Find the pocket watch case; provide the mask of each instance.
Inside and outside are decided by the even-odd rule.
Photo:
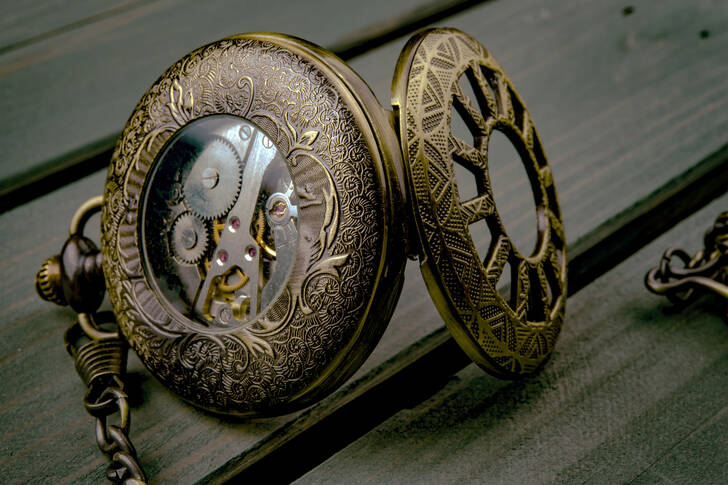
[[[67,244],[61,256],[47,260],[36,282],[41,295],[58,303],[85,301],[73,295],[95,289],[94,304],[73,306],[83,315],[96,311],[101,268],[119,329],[149,371],[179,396],[209,411],[245,416],[281,414],[310,404],[338,388],[366,360],[388,324],[400,294],[407,257],[418,257],[428,290],[454,338],[477,364],[498,377],[513,378],[535,371],[551,354],[563,322],[566,296],[566,256],[564,231],[549,165],[525,105],[498,64],[477,41],[454,29],[430,29],[413,37],[402,52],[394,75],[391,112],[381,106],[367,84],[334,54],[301,39],[270,33],[245,34],[220,40],[191,52],[168,69],[140,100],[125,127],[113,153],[102,198],[81,209],[72,223],[72,237],[83,239],[83,264],[64,256],[79,244]],[[499,217],[488,173],[488,140],[495,129],[505,134],[519,153],[531,183],[538,224],[537,246],[529,252],[513,245]],[[460,164],[476,176],[478,196],[460,201],[453,164]],[[100,206],[102,233],[100,254],[82,235],[84,220]],[[469,230],[471,224],[485,219],[493,240],[482,261]],[[462,140],[451,133],[451,112],[463,117],[472,136]],[[500,294],[497,285],[505,266],[512,268],[510,296]],[[464,78],[477,98],[472,100],[459,85]],[[84,317],[86,329],[94,322]]]
[[[423,277],[436,306],[452,335],[472,360],[492,374],[504,378],[513,378],[533,372],[550,356],[561,329],[565,312],[566,292],[566,240],[552,174],[532,120],[523,102],[500,66],[485,48],[466,34],[452,29],[434,29],[414,35],[401,53],[396,69],[392,101],[399,124],[400,142],[405,163],[412,218]],[[537,239],[534,249],[516,247],[510,238],[498,212],[488,170],[488,149],[491,136],[496,131],[503,132],[519,154],[531,186],[536,210]],[[458,164],[474,174],[479,194],[470,200],[460,200],[453,164]],[[482,261],[468,227],[484,219],[491,236],[491,243]],[[452,133],[452,113],[461,116],[472,138],[464,140]],[[511,272],[510,295],[502,296],[496,285],[508,267]],[[476,99],[471,99],[462,84],[469,84]]]

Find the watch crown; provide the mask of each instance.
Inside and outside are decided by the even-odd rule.
[[[59,255],[54,255],[43,262],[40,269],[36,275],[35,282],[36,290],[40,297],[47,301],[55,303],[59,305],[64,306],[68,304],[63,294],[61,283],[60,258]]]

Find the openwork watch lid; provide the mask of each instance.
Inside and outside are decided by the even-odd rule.
[[[423,276],[433,299],[454,338],[474,361],[490,372],[502,377],[514,377],[534,371],[550,356],[564,319],[566,295],[566,248],[564,231],[551,172],[528,111],[500,66],[482,45],[467,35],[454,29],[435,29],[420,33],[411,39],[400,56],[393,88],[393,103],[398,120],[410,201],[419,242],[418,249]],[[491,135],[496,130],[506,135],[520,155],[531,184],[536,208],[538,236],[536,246],[530,253],[512,243],[498,213],[489,177],[488,148]],[[470,200],[460,200],[454,165],[459,164],[475,176],[479,194]],[[486,255],[481,259],[469,227],[484,219],[491,234],[491,242]],[[452,112],[463,118],[471,136],[464,140],[455,136],[452,129]],[[512,270],[510,295],[504,296],[497,287],[501,274]],[[476,99],[471,99],[461,86],[463,81],[470,84]]]

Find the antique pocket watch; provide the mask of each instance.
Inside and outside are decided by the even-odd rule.
[[[115,148],[102,198],[91,199],[73,218],[70,238],[60,255],[46,261],[36,281],[43,297],[73,306],[89,339],[101,342],[112,333],[100,329],[93,317],[107,289],[119,330],[152,374],[184,399],[207,410],[243,416],[280,414],[311,404],[344,383],[371,352],[389,321],[400,294],[406,258],[418,256],[429,292],[454,338],[477,364],[498,377],[512,378],[535,371],[551,354],[562,326],[566,296],[565,236],[551,172],[527,109],[499,65],[477,41],[455,29],[430,29],[412,37],[399,57],[392,86],[392,112],[382,107],[362,78],[333,54],[301,39],[270,33],[245,34],[220,40],[190,53],[166,71],[137,104]],[[494,129],[506,135],[520,155],[532,188],[538,223],[537,245],[529,252],[512,244],[497,212],[488,174],[488,140]],[[479,196],[460,201],[453,164],[460,164],[475,175]],[[493,239],[482,261],[470,234],[470,224],[485,221]],[[82,236],[84,221],[101,209],[101,249]],[[452,111],[462,116],[472,136],[462,140],[451,133]],[[496,286],[505,267],[512,271],[510,297],[500,294]],[[86,363],[86,381],[110,370]],[[471,85],[475,100],[460,87],[463,80]]]

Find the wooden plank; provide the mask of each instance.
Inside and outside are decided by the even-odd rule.
[[[603,274],[621,262],[634,251],[650,242],[672,225],[676,224],[717,197],[723,194],[728,186],[728,144],[724,146],[679,176],[662,186],[644,199],[636,203],[632,207],[611,218],[579,239],[571,249],[570,263],[575,267],[569,274],[569,291],[581,289],[590,283],[595,276]]]
[[[490,378],[472,364],[456,375],[444,389],[423,403],[402,411],[318,467],[295,483],[494,483],[689,483],[723,483],[726,475],[725,444],[728,361],[728,329],[720,316],[724,307],[715,299],[707,298],[681,312],[674,312],[666,301],[647,292],[643,283],[644,273],[658,262],[665,245],[674,245],[697,249],[702,242],[702,232],[728,203],[726,195],[685,221],[569,300],[569,315],[555,355],[540,373],[523,381],[505,382]]]
[[[728,67],[728,36],[722,26],[728,21],[728,3],[718,1],[692,2],[647,0],[639,2],[628,16],[623,15],[624,2],[610,1],[581,2],[576,0],[558,1],[527,0],[519,2],[497,2],[479,7],[440,23],[468,32],[484,44],[504,68],[528,106],[552,166],[568,237],[586,233],[723,146],[728,128],[728,83],[724,82]],[[391,73],[375,68],[377,64],[394,65],[402,44],[392,43],[369,55],[353,60],[351,65],[360,72],[382,100],[389,97]],[[499,212],[515,223],[512,232],[520,235],[532,230],[532,203],[527,196],[498,203]],[[517,176],[518,164],[499,164],[503,169],[493,177],[511,191],[528,193],[526,180]],[[701,37],[701,31],[711,32],[706,39]]]
[[[376,369],[298,419],[300,423],[295,431],[287,433],[288,442],[266,451],[262,458],[250,452],[237,466],[242,471],[235,477],[235,481],[254,483],[271,481],[276,482],[289,482],[303,474],[315,464],[322,462],[342,448],[402,409],[409,408],[433,394],[446,384],[450,377],[471,363],[449,334],[446,328],[440,328],[400,352]],[[688,208],[703,207],[714,198],[714,191],[694,191],[695,173],[706,173],[704,167],[709,166],[724,173],[728,172],[728,158],[723,157],[721,167],[715,167],[715,157],[710,157],[695,168],[657,190],[647,198],[587,234],[569,247],[569,281],[568,293],[570,297],[617,265],[654,238],[672,227],[672,216],[682,219],[687,213],[682,207],[675,210],[674,199],[691,199],[684,205]],[[274,463],[288,463],[285,469],[277,469]],[[274,440],[269,439],[265,446],[272,448]],[[639,236],[633,235],[635,231],[645,233]],[[639,224],[643,225],[644,232],[639,230]],[[503,288],[505,294],[510,288]],[[655,219],[645,220],[649,216]]]
[[[448,20],[448,24],[465,29],[490,46],[491,34],[510,35],[502,25],[511,25],[527,38],[500,53],[491,46],[517,84],[530,108],[540,127],[561,193],[570,242],[662,185],[672,176],[721,146],[724,140],[703,125],[661,152],[664,156],[646,159],[645,151],[664,146],[664,134],[652,121],[657,114],[667,124],[684,111],[698,112],[697,121],[723,126],[720,116],[694,108],[702,98],[691,90],[684,98],[672,98],[669,106],[658,103],[666,91],[681,90],[688,81],[696,86],[709,86],[719,69],[715,67],[675,76],[666,62],[663,73],[653,79],[654,94],[641,76],[627,77],[623,82],[634,87],[646,105],[659,104],[663,111],[632,109],[619,92],[609,91],[599,69],[575,70],[572,52],[564,47],[564,39],[589,37],[582,49],[600,52],[600,47],[617,45],[624,33],[615,24],[623,20],[618,2],[574,12],[575,2],[553,2],[545,5],[553,16],[546,18],[540,14],[523,24],[534,3],[494,2]],[[31,278],[41,260],[60,246],[65,226],[76,205],[101,190],[103,174],[99,174],[0,216],[0,263],[6,276],[0,285],[2,309],[0,325],[0,378],[4,381],[0,395],[0,481],[12,483],[32,478],[70,482],[101,480],[105,462],[92,444],[92,424],[79,405],[83,389],[60,345],[63,327],[72,320],[71,312],[42,303],[34,295]],[[134,408],[132,435],[146,468],[159,482],[186,483],[204,479],[215,481],[235,473],[244,464],[260,459],[267,451],[286,442],[291,433],[320,418],[320,413],[344,401],[351,388],[344,389],[308,412],[270,420],[238,421],[205,415],[180,402],[134,363],[135,382],[141,386],[143,404]],[[376,366],[443,326],[424,288],[415,265],[409,265],[402,299],[394,319],[378,347],[355,378],[375,378],[383,369]],[[381,98],[386,98],[389,77],[394,62],[390,54],[403,46],[404,38],[355,61],[363,78],[373,81]],[[694,46],[681,47],[682,62],[703,66],[699,53],[715,61],[719,56],[709,48],[701,52],[701,39],[688,41],[687,36],[661,43],[674,50],[679,39]],[[606,143],[581,126],[611,130],[613,124],[625,123],[624,109],[637,119],[628,126],[637,132],[609,138]],[[638,67],[655,56],[654,46],[607,60],[614,70],[623,63]],[[686,7],[678,2],[662,3],[663,8],[654,15],[652,29],[686,13]],[[571,192],[563,189],[580,178],[571,172],[585,164],[594,167],[595,160],[606,167]],[[504,209],[528,204],[528,198],[515,188],[498,205]],[[572,127],[571,111],[589,112],[585,104],[601,114]],[[618,166],[626,160],[652,171],[645,180],[633,176],[632,170]],[[544,58],[562,53],[531,71],[521,57]],[[503,185],[516,187],[518,172],[504,169]],[[620,198],[601,190],[603,185],[618,184]],[[590,89],[578,88],[570,78],[578,74]],[[620,152],[622,159],[604,158],[602,150]],[[594,197],[602,204],[596,213],[588,203]],[[565,83],[542,82],[538,79],[554,80],[560,74]],[[687,26],[712,19],[707,14]],[[551,106],[555,99],[561,101],[560,111]],[[564,141],[551,142],[558,133]],[[610,28],[600,27],[606,17]],[[726,100],[717,95],[718,106]],[[595,102],[594,90],[602,93]],[[574,159],[572,151],[583,154]],[[616,104],[621,109],[605,109]]]
[[[114,0],[61,0],[42,0],[31,2],[20,0],[4,0],[3,5],[3,14],[0,20],[0,54],[38,41],[98,20],[103,17],[113,15],[119,12],[134,7],[140,0],[128,0],[124,1]]]
[[[728,432],[728,414],[725,407],[717,413],[707,418],[703,424],[692,431],[668,453],[663,456],[632,481],[635,484],[654,484],[665,483],[668,476],[676,483],[721,483],[728,474],[728,462],[725,456]],[[725,375],[718,376],[713,384],[717,390],[725,386]],[[712,389],[708,386],[702,386],[707,393]],[[702,402],[693,402],[699,407]]]
[[[194,48],[227,35],[248,31],[280,31],[331,47],[345,55],[360,53],[415,28],[484,0],[450,0],[443,3],[430,0],[406,0],[393,4],[385,0],[359,1],[320,0],[315,4],[279,0],[247,2],[243,8],[234,0],[221,0],[214,5],[186,0],[159,0],[154,2],[131,1],[87,15],[81,5],[64,9],[63,17],[74,14],[78,17],[75,22],[52,29],[43,16],[37,21],[41,34],[19,39],[0,50],[0,92],[13,94],[0,97],[0,109],[4,113],[0,141],[5,149],[5,156],[0,164],[0,207],[19,204],[68,182],[89,174],[102,166],[95,162],[89,164],[83,157],[98,154],[99,145],[103,145],[101,160],[105,158],[123,124],[139,98],[163,69]],[[30,15],[37,10],[27,5],[14,10]]]

